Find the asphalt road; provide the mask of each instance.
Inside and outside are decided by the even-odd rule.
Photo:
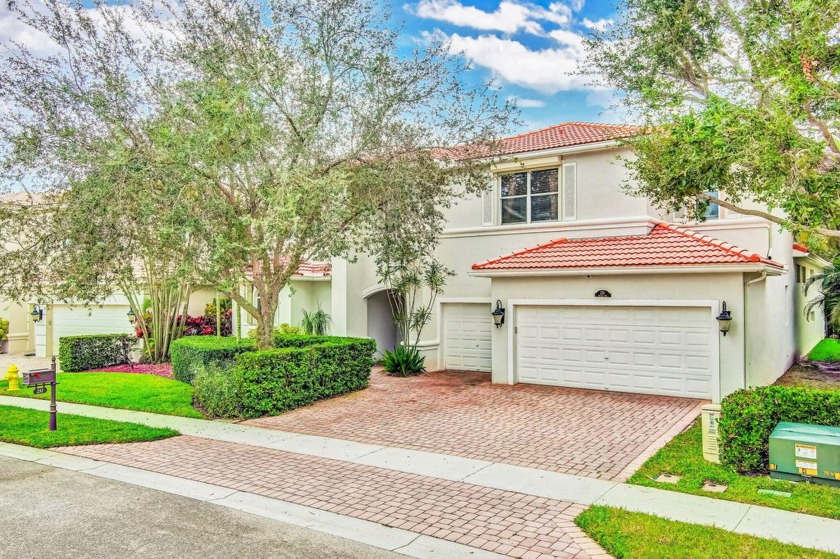
[[[12,559],[43,559],[190,558],[211,559],[220,558],[253,559],[261,558],[328,559],[336,558],[396,559],[404,556],[307,529],[167,493],[0,456],[0,557]]]

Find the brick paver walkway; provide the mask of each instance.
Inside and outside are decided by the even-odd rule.
[[[436,372],[410,378],[395,378],[374,371],[369,389],[322,402],[278,416],[247,421],[255,426],[459,456],[585,476],[622,481],[658,446],[662,446],[696,415],[699,400],[518,384],[513,386],[492,384],[488,373]]]
[[[183,436],[156,442],[59,448],[63,452],[213,484],[366,520],[511,556],[528,559],[567,558],[605,558],[609,556],[574,524],[573,520],[586,506],[463,483],[269,449],[192,437]]]

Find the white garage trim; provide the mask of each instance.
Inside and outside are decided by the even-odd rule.
[[[508,329],[508,363],[507,384],[516,384],[516,342],[515,338],[516,314],[517,307],[524,306],[582,306],[595,307],[600,306],[611,307],[691,307],[708,308],[710,317],[710,349],[713,353],[710,357],[712,384],[712,395],[713,401],[720,401],[720,335],[717,323],[715,319],[720,311],[720,302],[716,300],[652,300],[597,298],[599,299],[509,299],[507,303],[508,307],[506,311],[505,325]]]

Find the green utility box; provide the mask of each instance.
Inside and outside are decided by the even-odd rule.
[[[770,474],[773,478],[797,481],[804,481],[840,487],[840,428],[788,422],[780,422],[771,434],[769,441],[769,463]]]

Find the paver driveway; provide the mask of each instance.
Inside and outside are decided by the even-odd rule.
[[[681,398],[606,392],[521,384],[515,386],[492,384],[487,373],[437,372],[410,378],[395,378],[374,370],[369,389],[322,402],[275,417],[247,421],[255,426],[466,457],[605,479],[623,481],[648,457],[696,418],[701,401]]]

